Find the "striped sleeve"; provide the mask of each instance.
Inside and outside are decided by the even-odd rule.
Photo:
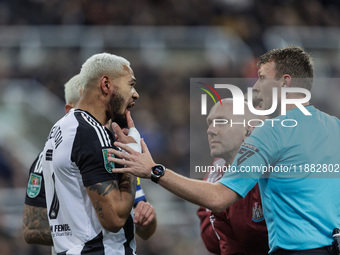
[[[113,143],[113,138],[111,133],[87,112],[75,110],[75,114],[76,118],[79,123],[73,145],[71,158],[73,162],[75,162],[81,173],[84,186],[89,186],[101,182],[112,180],[118,180],[120,175],[112,172],[113,168],[121,166],[108,161],[107,148],[111,148]]]
[[[142,201],[146,202],[147,201],[145,195],[145,194],[140,184],[140,180],[138,176],[137,179],[136,194],[135,196],[134,207],[136,207],[138,203],[138,202]]]

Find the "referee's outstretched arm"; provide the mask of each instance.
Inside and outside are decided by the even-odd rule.
[[[165,188],[174,194],[188,201],[212,210],[214,212],[220,212],[227,208],[236,201],[241,198],[241,196],[221,183],[211,183],[199,180],[191,179],[178,174],[167,168],[163,176],[159,179],[158,183]],[[117,173],[129,173],[144,178],[151,178],[151,168],[156,165],[143,139],[141,142],[143,153],[136,152],[123,143],[117,142],[114,144],[129,153],[128,154],[113,149],[109,149],[108,152],[122,158],[110,157],[107,160],[127,166],[124,168],[117,169],[112,170]]]

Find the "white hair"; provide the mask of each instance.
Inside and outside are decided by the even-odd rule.
[[[130,62],[122,57],[107,53],[99,53],[101,54],[96,54],[87,59],[83,65],[81,69],[80,74],[82,78],[82,82],[81,83],[83,88],[90,87],[94,85],[94,83],[104,75],[108,75],[111,78],[116,78],[122,75],[124,71],[124,66],[130,66]]]
[[[80,74],[78,74],[74,76],[64,85],[65,91],[65,98],[66,104],[71,104],[75,105],[79,100],[81,95],[82,88],[81,83]]]

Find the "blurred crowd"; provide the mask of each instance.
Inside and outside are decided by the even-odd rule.
[[[43,0],[35,0],[21,1],[17,0],[9,1],[0,1],[0,25],[84,25],[89,26],[93,25],[138,26],[225,26],[238,34],[255,51],[255,55],[263,53],[263,45],[261,41],[261,33],[267,28],[274,25],[293,26],[338,26],[340,22],[340,7],[337,0],[303,0],[299,1],[289,0],[214,0],[210,1],[196,0],[181,1],[177,0],[148,0],[144,1],[94,0],[83,0],[63,1],[53,0],[49,1]]]
[[[172,0],[121,1],[117,0],[29,0],[25,1],[13,0],[0,0],[0,27],[52,25],[110,26],[173,26],[177,27],[188,26],[218,26],[241,39],[251,51],[249,58],[240,63],[231,60],[214,63],[203,57],[196,60],[192,57],[199,50],[177,49],[174,55],[179,56],[167,63],[173,56],[171,50],[160,65],[145,65],[146,58],[152,59],[157,52],[150,52],[149,56],[141,54],[139,49],[103,47],[103,51],[124,56],[129,60],[137,78],[136,88],[141,96],[132,112],[136,125],[148,144],[155,160],[188,176],[190,149],[189,129],[190,117],[190,77],[230,77],[249,78],[256,77],[256,57],[267,51],[266,44],[263,39],[263,33],[271,26],[340,27],[340,5],[337,0],[303,0],[299,1],[287,0],[213,0],[209,1],[195,0],[180,1]],[[64,48],[60,46],[43,50],[49,57],[33,59],[22,63],[21,48],[0,48],[0,80],[15,79],[32,79],[37,81],[63,101],[64,97],[64,83],[79,71],[84,59],[80,46]],[[0,142],[0,187],[24,187],[26,183],[26,176],[18,180],[18,164],[13,160],[17,155],[12,156]],[[339,57],[330,67],[327,75],[338,77],[340,73]],[[179,242],[183,251],[174,251],[168,254],[191,254],[182,243],[174,238],[171,243]],[[141,254],[160,254],[150,248],[140,245],[148,251]],[[332,94],[340,93],[339,85],[334,85]],[[334,55],[332,51],[325,50],[325,55]],[[1,234],[0,241],[8,237]],[[192,240],[191,245],[195,246],[197,240]],[[42,135],[44,140],[48,133]],[[28,169],[29,165],[20,167]],[[10,252],[5,254],[20,254]],[[199,254],[197,250],[193,254]]]

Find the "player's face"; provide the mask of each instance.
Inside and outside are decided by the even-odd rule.
[[[260,102],[259,101],[258,108],[261,110],[266,110],[271,108],[273,100],[273,89],[274,87],[278,88],[278,92],[280,96],[280,91],[281,84],[280,80],[276,78],[275,62],[269,62],[260,66],[259,70],[258,71],[258,77],[259,77],[253,88],[256,93],[257,93],[257,97]],[[278,98],[278,105],[277,109],[279,109],[280,101],[280,97],[279,95]]]
[[[242,122],[242,117],[238,116],[234,116],[232,113],[232,102],[223,102],[222,106],[218,103],[212,108],[207,118],[208,130],[207,128],[208,140],[210,148],[211,156],[225,159],[226,161],[231,163],[236,155],[241,145],[245,138],[245,133],[246,131],[243,125],[230,125],[231,121],[236,122]],[[229,122],[226,124],[215,124],[214,128],[214,119],[224,119]]]
[[[125,74],[114,80],[114,92],[112,95],[110,102],[110,119],[115,122],[122,127],[127,127],[126,116],[127,111],[135,105],[135,101],[140,97],[135,88],[136,80],[134,76],[133,70],[128,66],[124,66],[124,73]]]

